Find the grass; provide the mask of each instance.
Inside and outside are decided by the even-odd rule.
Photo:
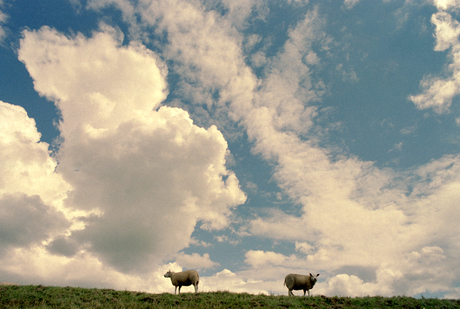
[[[217,292],[187,293],[176,295],[167,293],[159,294],[152,294],[139,292],[119,291],[108,289],[89,289],[69,287],[49,287],[41,286],[0,286],[0,308],[201,308],[341,308],[454,308],[460,308],[460,300],[430,299],[416,299],[409,297],[358,297],[354,298],[344,297],[333,297],[317,296],[304,298],[299,296],[294,297],[280,296],[255,295],[244,293]]]

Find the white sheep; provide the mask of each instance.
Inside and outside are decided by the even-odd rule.
[[[166,278],[171,278],[171,282],[175,287],[175,293],[176,295],[177,287],[179,287],[179,293],[180,295],[180,290],[182,286],[188,286],[193,285],[195,289],[195,293],[198,293],[199,276],[198,272],[194,270],[186,270],[188,271],[178,272],[173,272],[169,271],[163,276]]]
[[[308,292],[308,296],[310,296],[310,289],[312,289],[316,282],[319,275],[320,274],[314,275],[310,274],[308,275],[292,274],[288,274],[285,278],[284,284],[288,289],[288,296],[294,296],[294,295],[291,290],[303,290],[304,292],[304,297],[307,290]]]

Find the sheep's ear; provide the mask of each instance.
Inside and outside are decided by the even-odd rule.
[[[317,276],[321,275],[319,274],[318,272]]]
[[[310,276],[314,276],[310,273],[309,274]]]

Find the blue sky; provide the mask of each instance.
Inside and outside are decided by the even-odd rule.
[[[283,277],[289,273],[321,273],[312,294],[353,296],[370,295],[400,295],[460,298],[458,202],[460,200],[460,119],[459,0],[408,1],[324,1],[112,0],[24,1],[0,0],[0,208],[0,282],[127,289],[159,293],[173,291],[171,283],[162,276],[167,270],[196,269],[201,273],[201,291],[228,290],[238,292],[284,294]]]

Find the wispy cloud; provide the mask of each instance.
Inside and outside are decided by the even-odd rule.
[[[0,45],[6,36],[5,28],[4,24],[6,24],[8,17],[2,10],[3,4],[3,0],[0,0]]]

